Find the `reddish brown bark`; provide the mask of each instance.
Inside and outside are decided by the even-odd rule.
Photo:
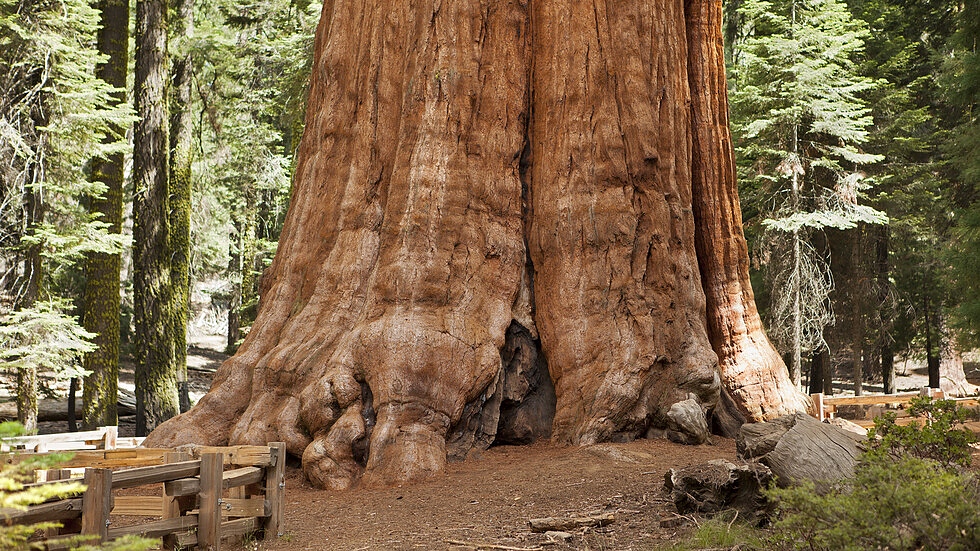
[[[652,426],[665,426],[668,407],[693,393],[704,407],[713,407],[718,391],[716,360],[707,338],[694,242],[694,220],[691,209],[690,119],[683,2],[534,2],[532,169],[533,222],[529,233],[535,272],[536,321],[556,387],[555,437],[565,441],[587,443],[623,436],[634,439]]]
[[[426,10],[410,3],[340,1],[326,2],[316,41],[317,55],[291,210],[269,275],[260,315],[239,353],[224,366],[209,395],[173,427],[153,437],[159,442],[190,440],[245,442],[285,441],[291,454],[302,456],[307,474],[318,484],[345,488],[360,474],[364,461],[371,479],[381,484],[410,479],[443,468],[449,439],[453,454],[462,455],[480,430],[468,426],[450,432],[462,420],[481,426],[480,418],[463,418],[466,404],[486,400],[500,383],[500,356],[523,272],[522,195],[518,164],[524,143],[527,84],[527,16],[519,3],[500,3],[482,10],[478,2],[436,3]],[[354,451],[369,446],[367,461]]]
[[[720,417],[730,419],[721,428],[728,433],[733,427],[732,417],[751,422],[764,421],[810,407],[807,398],[794,387],[781,358],[764,333],[755,303],[749,276],[748,256],[736,184],[734,152],[729,129],[727,91],[722,36],[722,3],[714,0],[687,0],[687,37],[689,48],[688,64],[691,93],[693,160],[692,179],[696,227],[695,240],[707,306],[707,326],[713,348],[718,355],[723,389],[730,399],[722,401],[731,411]]]
[[[696,214],[692,209],[692,119],[684,2],[434,2],[327,0],[318,32],[310,98],[293,199],[275,260],[265,278],[259,317],[238,353],[223,365],[211,390],[194,409],[154,431],[147,445],[285,441],[315,484],[342,489],[361,477],[370,484],[391,484],[419,478],[495,440],[526,441],[553,433],[558,440],[584,443],[666,432],[692,442],[705,438],[705,414],[717,405],[720,382],[709,335],[695,243]]]

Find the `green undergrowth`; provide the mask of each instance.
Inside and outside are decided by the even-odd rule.
[[[729,511],[700,522],[691,535],[668,548],[673,551],[718,550],[761,551],[769,548],[767,541],[769,534],[766,530],[754,526],[741,519],[734,513]]]
[[[927,419],[923,424],[898,425],[893,414],[877,419],[869,437],[868,449],[861,457],[853,478],[840,483],[824,494],[818,493],[812,483],[785,489],[771,488],[765,494],[775,505],[775,512],[764,529],[741,521],[732,513],[701,522],[691,535],[668,549],[697,550],[859,551],[868,550],[913,551],[952,551],[980,549],[980,516],[976,513],[980,498],[980,483],[977,472],[968,468],[972,459],[970,446],[978,437],[962,426],[972,413],[950,401],[922,398],[911,401],[911,415]]]

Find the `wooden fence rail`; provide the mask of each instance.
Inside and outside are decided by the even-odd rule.
[[[873,394],[858,396],[827,396],[823,394],[812,394],[811,399],[814,405],[813,416],[822,421],[837,416],[839,406],[901,406],[908,405],[913,397],[927,396],[936,399],[946,399],[944,392],[939,389],[924,387],[916,393],[886,394]],[[858,424],[869,427],[873,425],[873,419],[882,413],[883,408],[872,408],[868,411],[866,419],[853,420]],[[955,402],[966,407],[976,407],[980,404],[976,398],[956,398]],[[976,423],[966,423],[973,430],[980,426]]]
[[[39,453],[60,450],[82,450],[128,448],[134,448],[142,443],[143,438],[118,438],[118,428],[114,426],[105,426],[89,431],[72,432],[56,434],[12,437],[7,437],[0,439],[0,452],[14,451],[18,450]]]
[[[204,550],[219,550],[222,540],[255,532],[265,538],[281,536],[284,505],[285,444],[272,443],[267,446],[189,447],[176,450],[147,449],[119,450],[133,457],[108,457],[110,450],[86,457],[92,462],[84,470],[85,493],[29,507],[25,510],[0,509],[0,518],[8,524],[30,524],[47,521],[61,522],[64,526],[60,534],[49,534],[45,542],[48,549],[67,549],[70,534],[90,535],[101,541],[113,540],[131,534],[162,539],[165,550],[197,547]],[[119,490],[159,484],[159,492],[152,495],[116,495]],[[10,464],[37,454],[7,454],[3,459]],[[107,467],[125,466],[127,460],[136,466],[115,471]],[[61,470],[48,478],[62,478],[65,471]],[[76,456],[71,465],[77,468],[82,458]],[[132,516],[143,517],[133,523]]]

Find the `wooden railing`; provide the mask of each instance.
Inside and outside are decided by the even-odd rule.
[[[181,549],[195,547],[208,550],[218,550],[223,539],[255,533],[265,538],[281,536],[284,505],[285,444],[273,442],[267,446],[189,447],[174,450],[158,449],[107,450],[99,452],[78,452],[67,466],[77,467],[84,463],[84,493],[30,507],[25,511],[8,509],[0,511],[0,516],[9,524],[31,524],[44,521],[56,521],[64,524],[59,534],[49,534],[46,543],[48,549],[65,549],[69,545],[66,536],[79,533],[105,541],[132,534],[163,539],[163,549]],[[118,495],[118,491],[149,485],[159,485],[153,495]],[[4,461],[16,462],[37,454],[5,454]],[[57,471],[46,478],[61,478],[66,471]],[[115,470],[110,468],[124,465],[145,465]]]
[[[920,392],[914,393],[888,394],[871,394],[859,396],[827,396],[823,394],[812,394],[811,398],[814,405],[813,416],[822,421],[837,416],[839,406],[855,405],[860,406],[879,406],[870,408],[865,419],[853,420],[858,424],[872,427],[874,418],[879,416],[887,406],[901,406],[908,405],[912,398],[926,396],[936,399],[947,399],[943,391],[935,388],[923,387]],[[980,403],[976,398],[957,398],[955,402],[966,407],[977,407]],[[972,429],[977,423],[967,423]]]
[[[132,448],[142,444],[143,438],[118,438],[118,428],[114,426],[106,426],[90,431],[73,432],[58,434],[12,437],[7,437],[0,439],[0,452],[15,451],[15,450],[41,453],[59,450],[78,450]]]

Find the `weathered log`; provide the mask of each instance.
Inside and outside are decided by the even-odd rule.
[[[38,421],[48,422],[68,421],[69,415],[68,398],[50,398],[38,400]],[[117,403],[118,416],[135,415],[135,397],[132,392],[119,389],[119,399]],[[17,420],[17,409],[16,402],[0,402],[0,420]],[[77,399],[75,403],[76,411],[81,411],[83,400]]]
[[[736,440],[738,456],[744,460],[754,459],[769,467],[776,479],[777,484],[783,487],[807,480],[813,481],[819,489],[823,490],[839,480],[852,476],[865,439],[859,435],[826,423],[822,423],[805,414],[800,413],[778,418],[770,422],[743,425]]]
[[[541,533],[552,531],[564,531],[573,530],[586,527],[599,527],[608,525],[615,522],[615,514],[611,512],[581,517],[560,518],[552,517],[537,518],[528,520],[528,524],[532,532]]]
[[[665,491],[669,493],[679,513],[683,514],[696,513],[714,513],[727,509],[735,509],[750,516],[754,516],[767,509],[767,501],[762,493],[772,479],[772,474],[769,468],[759,462],[745,462],[735,463],[722,459],[717,459],[706,463],[678,469],[670,469],[665,475]]]

